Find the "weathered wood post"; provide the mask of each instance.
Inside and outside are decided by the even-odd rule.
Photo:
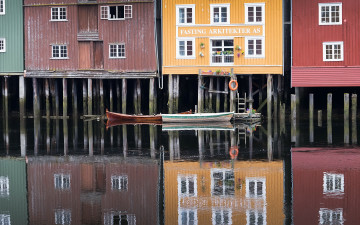
[[[278,117],[278,91],[277,87],[278,79],[274,78],[276,79],[273,79],[274,84],[273,85],[273,101],[274,99],[273,105],[274,111],[273,111],[275,121]]]
[[[50,130],[51,122],[50,117],[47,116],[46,119],[46,150],[47,154],[50,154],[51,146]]]
[[[88,132],[89,152],[89,156],[93,156],[94,152],[94,142],[93,129],[93,125],[92,121],[87,122],[88,124]],[[92,90],[92,88],[88,87],[88,89]]]
[[[127,157],[128,147],[127,131],[127,129],[126,124],[125,126],[124,124],[122,128],[123,133],[122,131],[123,137],[123,153],[125,159]]]
[[[272,75],[270,74],[268,74],[267,77],[267,116],[269,121],[272,117],[271,112],[272,114],[272,108],[271,110],[272,104],[271,105],[272,98],[272,83],[273,83],[272,79]]]
[[[33,84],[33,106],[34,118],[36,117],[40,117],[40,101],[39,96],[38,83],[36,78],[32,78]]]
[[[126,114],[127,104],[127,81],[126,79],[122,79],[122,113]]]
[[[120,80],[116,80],[116,91],[117,97],[116,95],[117,103],[117,112],[121,112],[121,101],[120,92],[121,94],[120,89]]]
[[[314,142],[314,125],[313,121],[314,111],[314,97],[312,93],[310,93],[309,96],[309,139],[310,143]]]
[[[209,112],[213,112],[213,93],[210,93],[209,91],[209,97],[208,106]],[[212,76],[210,79],[209,86],[209,90],[214,90],[214,79]]]
[[[321,127],[322,127],[322,110],[318,110],[318,126]]]
[[[357,94],[352,94],[352,144],[357,144]]]
[[[39,147],[40,130],[40,117],[34,115],[34,155],[36,156],[38,155]]]
[[[141,84],[140,79],[136,79],[135,83],[134,96],[134,103],[135,114],[140,114],[141,112]]]
[[[67,80],[68,79],[64,78],[62,80],[63,86],[62,84],[63,88],[63,116],[64,118],[67,117],[68,113],[68,103],[67,88]]]
[[[263,91],[264,81],[264,77],[262,76],[260,80],[259,91],[259,104],[261,104],[263,100]]]
[[[220,112],[220,106],[221,102],[220,93],[218,93],[216,95],[216,112]],[[220,90],[220,79],[218,76],[216,79],[216,88],[218,89],[215,89],[219,92]]]
[[[101,126],[100,129],[100,136],[101,134],[100,139],[100,149],[101,155],[104,155],[104,145],[105,139],[104,141],[105,126]]]
[[[65,117],[65,119],[63,119],[63,134],[64,140],[63,138],[64,144],[64,156],[68,155],[69,150],[68,135],[68,121]]]
[[[179,94],[180,76],[178,75],[177,74],[174,78],[174,110],[177,114],[178,111],[179,103]]]
[[[350,106],[349,99],[349,93],[345,93],[344,96],[344,120],[347,121],[349,120],[349,104]]]
[[[230,90],[230,112],[236,112],[236,104],[237,90],[233,91]],[[231,69],[231,80],[233,80],[237,81],[237,79],[236,75],[233,74],[233,69]]]
[[[19,107],[20,115],[21,117],[25,116],[26,112],[26,88],[24,76],[19,76]]]
[[[199,71],[198,80],[198,112],[201,113],[204,111],[204,97],[203,80],[203,76],[199,75],[201,74],[201,71]]]
[[[110,107],[109,107],[111,112],[113,112],[114,107],[113,103],[114,105],[113,98],[113,90],[112,83],[110,80],[109,85],[109,93],[110,103]]]
[[[26,137],[26,124],[25,119],[24,117],[20,117],[20,142],[21,156],[24,157],[26,156],[26,148],[27,150],[26,142],[27,138]]]
[[[229,94],[226,94],[224,97],[224,112],[227,112],[228,110],[228,106]],[[229,85],[228,87],[229,82],[229,78],[227,77],[225,77],[224,82],[224,91],[227,93],[229,93]]]
[[[8,115],[9,106],[8,101],[8,77],[6,76],[4,76],[3,94],[3,103],[4,111],[5,115]]]
[[[249,107],[250,112],[252,112],[253,106],[253,92],[252,83],[253,85],[252,79],[252,75],[249,75],[249,82],[248,80],[249,84],[248,83],[249,87],[249,93],[248,97]]]
[[[57,79],[54,79],[55,95],[55,116],[58,117],[60,113],[59,110],[60,112],[60,102],[59,97],[60,99],[59,90]]]
[[[45,90],[45,99],[46,117],[50,117],[50,98],[49,100],[50,96],[49,83],[49,79],[47,78],[46,77],[44,86]]]
[[[87,90],[87,86],[86,79],[83,79],[82,81],[83,89],[82,87],[83,95],[83,115],[87,115],[88,114],[87,109],[88,111],[87,102],[87,95],[88,91]]]
[[[332,93],[328,93],[327,98],[327,120],[331,120],[332,118]]]
[[[100,115],[104,115],[104,106],[105,108],[104,103],[104,86],[103,79],[100,79],[99,82],[100,102]]]
[[[93,100],[92,95],[93,97],[92,92],[93,87],[92,80],[93,79],[88,79],[88,87],[87,102],[88,110],[87,110],[89,115],[92,115],[92,102]]]
[[[268,161],[272,161],[273,159],[273,146],[272,129],[272,121],[273,120],[269,119],[267,121],[267,151]],[[292,128],[293,130],[293,127]]]
[[[285,107],[285,103],[281,103],[280,106],[280,133],[284,133],[285,135],[285,112],[286,114]],[[261,135],[261,132],[260,133]]]
[[[291,94],[291,120],[296,120],[297,115],[296,114],[296,96],[295,94]]]
[[[202,161],[203,159],[205,149],[204,138],[204,132],[203,130],[199,130],[198,133],[198,142],[199,156],[199,160]]]
[[[76,79],[72,79],[72,113],[74,118],[76,118],[78,114],[78,101],[77,84]]]
[[[150,115],[155,114],[156,114],[155,103],[156,105],[156,91],[155,82],[155,78],[151,78],[150,80],[149,78],[149,113]]]

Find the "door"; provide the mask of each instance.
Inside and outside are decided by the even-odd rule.
[[[79,42],[79,69],[90,69],[91,67],[91,58],[90,54],[91,46],[91,42],[89,41],[85,41],[83,42]]]
[[[104,68],[104,64],[103,47],[103,42],[101,41],[98,41],[94,42],[94,65],[95,69],[102,69]]]

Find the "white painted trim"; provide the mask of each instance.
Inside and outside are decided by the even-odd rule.
[[[195,51],[196,53],[195,42],[195,38],[177,38],[176,41],[176,59],[196,59],[196,55]],[[185,54],[187,50],[187,46],[186,41],[192,41],[193,51],[192,50],[192,55],[190,56],[184,55],[186,56],[181,56],[179,53],[179,42],[181,41],[185,41]]]
[[[3,5],[3,12],[0,12],[0,15],[5,15],[6,11],[5,6],[5,1],[7,0],[0,0],[1,3],[2,1]]]
[[[318,3],[318,10],[319,16],[318,14],[319,21],[319,25],[342,25],[342,3],[340,2],[336,3]],[[329,12],[329,23],[321,22],[321,7],[324,6],[329,6],[330,8],[331,9],[331,6],[339,6],[339,22],[331,22],[331,10]]]
[[[126,57],[126,47],[125,43],[109,43],[109,59],[125,59]],[[116,55],[118,55],[119,51],[118,53],[119,49],[119,45],[123,45],[124,47],[124,56],[120,57],[116,56],[118,57],[112,57],[110,56],[111,52],[110,47],[111,49],[111,45],[115,45],[117,46],[116,49]]]
[[[108,20],[120,20],[131,19],[132,17],[133,12],[132,9],[132,5],[109,5],[111,6],[107,6],[108,8],[108,12],[107,10],[108,16]],[[124,18],[111,18],[110,15],[110,7],[116,7],[116,10],[118,10],[118,6],[119,7],[122,6],[124,7]],[[125,14],[125,8],[130,6],[131,8],[131,17],[126,17]]]
[[[265,3],[244,3],[245,13],[245,24],[250,25],[261,25],[265,24]],[[256,22],[256,11],[254,11],[254,22],[249,22],[248,19],[248,8],[251,7],[259,7],[257,6],[261,6],[262,10],[262,22]]]
[[[213,25],[221,25],[230,24],[230,3],[225,3],[227,4],[210,4],[210,24]],[[226,7],[227,9],[227,21],[226,23],[222,22],[215,23],[213,20],[214,10],[215,7]],[[219,21],[221,21],[221,18],[219,18]],[[221,14],[221,10],[219,13]]]
[[[0,49],[1,54],[2,53],[6,52],[6,39],[4,38],[0,38],[0,41],[3,41],[4,48],[2,50]]]
[[[195,4],[184,4],[180,5],[176,5],[176,25],[187,26],[185,25],[190,26],[195,25]],[[185,14],[185,22],[183,23],[179,23],[179,9],[181,8],[186,8],[184,9],[191,8],[192,10],[192,23],[187,23],[186,20],[186,11]]]
[[[69,21],[67,20],[68,14],[67,7],[51,7],[50,14],[51,14],[50,21]],[[61,9],[64,8],[65,10],[65,17],[67,18],[63,19],[60,19],[60,9]],[[57,18],[58,19],[54,19],[52,18],[53,14],[53,9],[54,9],[56,8],[58,9]]]
[[[342,40],[341,42],[323,42],[323,61],[327,62],[336,61],[334,62],[339,61],[344,61],[344,48]],[[341,47],[341,59],[330,59],[326,59],[326,46],[328,45],[332,45],[332,46],[336,45],[340,45]],[[334,58],[334,48],[332,48],[332,57]]]
[[[108,20],[109,16],[109,7],[107,6],[100,6],[100,19],[103,19]]]
[[[255,37],[251,36],[253,37],[245,37],[245,58],[265,58],[265,38],[263,37]],[[248,52],[248,41],[250,40],[254,40],[256,42],[256,40],[260,40],[258,39],[262,40],[262,54],[260,55],[256,55],[256,47],[255,45],[254,52],[255,50],[254,54],[255,53],[254,55],[249,55]],[[254,44],[256,45],[256,43]]]

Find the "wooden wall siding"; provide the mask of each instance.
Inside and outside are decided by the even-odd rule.
[[[84,5],[79,5],[78,8],[78,28],[79,32],[98,32],[98,6],[96,5],[90,5],[82,6]]]
[[[22,0],[7,0],[5,4],[5,15],[0,15],[0,38],[6,38],[6,53],[0,53],[0,73],[23,73],[24,69],[24,60],[23,62],[24,54],[24,34],[23,36],[24,30],[24,21],[22,5]]]
[[[293,36],[292,34],[293,42],[293,67],[333,67],[360,66],[360,54],[358,54],[358,49],[360,49],[360,35],[359,31],[360,23],[360,1],[356,0],[348,0],[344,1],[334,0],[329,0],[325,1],[319,0],[293,0]],[[342,2],[342,25],[319,25],[319,3],[331,3],[333,2]],[[323,62],[323,42],[336,42],[339,41],[344,41],[344,61],[336,62]],[[328,78],[324,77],[324,81]]]
[[[282,74],[283,66],[283,48],[282,7],[282,0],[218,0],[214,1],[202,0],[162,0],[163,14],[162,13],[163,32],[163,74],[198,74],[199,69],[216,71],[214,70],[219,69],[229,70],[234,67],[234,73],[239,74]],[[183,4],[195,4],[195,25],[204,24],[210,24],[210,4],[220,4],[223,3],[230,3],[230,23],[233,25],[245,24],[245,3],[265,3],[265,58],[245,58],[245,54],[238,57],[236,54],[241,51],[235,51],[234,61],[234,65],[228,66],[210,66],[210,41],[208,37],[200,37],[195,39],[195,55],[196,59],[176,59],[176,5]],[[245,50],[245,37],[234,37],[234,46],[239,45]],[[201,50],[200,45],[201,42],[205,43],[205,48]],[[200,51],[204,53],[204,57],[199,56]]]
[[[360,203],[360,198],[358,194],[358,188],[360,185],[360,155],[359,149],[330,149],[294,148],[292,152],[293,190],[293,220],[294,224],[319,224],[319,212],[320,208],[324,208],[333,209],[342,208],[343,212],[344,224],[357,224],[360,219],[358,211],[358,207]],[[323,194],[323,172],[339,173],[344,175],[344,194],[332,197]]]
[[[279,161],[269,162],[235,162],[232,169],[231,163],[223,161],[221,162],[202,162],[201,166],[198,162],[165,162],[164,168],[165,170],[165,224],[177,224],[178,218],[178,211],[179,207],[189,208],[197,210],[198,220],[198,224],[212,224],[212,210],[217,208],[228,209],[232,210],[232,224],[247,224],[246,217],[246,211],[249,207],[266,208],[266,222],[263,224],[281,224],[284,222],[283,201],[284,186],[283,179],[283,162]],[[211,191],[211,169],[226,169],[234,171],[235,181],[235,192],[234,197],[212,196]],[[197,196],[191,197],[183,197],[179,200],[177,179],[178,175],[197,175]],[[246,178],[253,178],[266,177],[266,199],[262,199],[246,198]]]

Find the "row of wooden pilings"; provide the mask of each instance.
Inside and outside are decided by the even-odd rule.
[[[296,94],[291,94],[291,132],[292,142],[299,143],[298,126],[299,120],[299,100]],[[344,104],[343,108],[344,120],[344,144],[350,144],[350,125],[349,127],[350,119],[350,93],[344,93]],[[327,131],[327,141],[330,145],[333,143],[332,132],[333,105],[333,97],[332,93],[327,93],[327,107],[326,111]],[[357,94],[351,94],[351,115],[352,127],[351,132],[352,136],[351,140],[352,144],[357,144]],[[310,143],[314,143],[314,94],[310,92],[309,97],[309,139]],[[317,111],[318,126],[322,128],[322,123],[323,113],[321,109]]]

